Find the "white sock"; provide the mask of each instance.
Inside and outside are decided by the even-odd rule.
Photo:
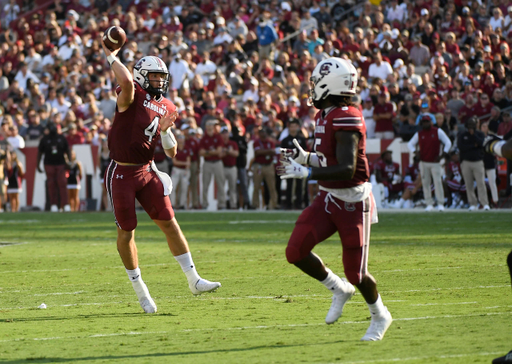
[[[190,252],[177,256],[175,256],[176,261],[177,260],[186,276],[189,283],[190,284],[195,284],[200,278],[200,277],[197,272],[195,266],[193,262],[192,257]]]
[[[128,275],[131,282],[135,282],[139,280],[141,276],[140,268],[138,266],[136,269],[130,270],[126,269],[126,271]]]
[[[322,281],[321,282],[327,289],[336,294],[340,294],[344,292],[343,289],[343,284],[342,286],[343,281],[335,274],[328,268],[326,268],[326,269],[328,273],[327,277]]]
[[[385,312],[385,307],[383,304],[380,294],[379,294],[376,302],[372,304],[367,303],[368,306],[371,314],[374,315],[378,315],[381,313]]]

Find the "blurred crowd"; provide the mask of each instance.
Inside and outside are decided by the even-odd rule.
[[[69,146],[86,143],[99,146],[103,163],[108,160],[105,140],[115,112],[115,80],[101,48],[103,31],[114,24],[126,30],[128,39],[118,56],[130,70],[143,55],[157,55],[169,66],[171,86],[167,97],[176,104],[180,113],[175,128],[183,155],[174,162],[167,160],[162,150],[157,151],[156,161],[178,181],[173,203],[176,208],[206,208],[205,196],[198,196],[198,183],[208,183],[212,177],[219,183],[228,183],[228,194],[219,196],[218,208],[303,208],[315,193],[315,182],[289,182],[285,188],[275,174],[276,148],[297,137],[310,150],[313,146],[315,109],[308,103],[309,78],[317,62],[333,56],[345,58],[353,63],[359,72],[358,93],[352,100],[365,116],[368,138],[410,140],[420,129],[421,120],[429,118],[432,125],[444,131],[453,144],[451,150],[458,155],[458,135],[466,131],[465,123],[475,117],[477,129],[504,136],[512,129],[509,107],[512,103],[512,80],[510,48],[512,44],[512,6],[507,0],[400,0],[361,2],[346,0],[207,0],[195,1],[173,0],[59,0],[38,3],[12,0],[4,1],[1,7],[0,62],[0,144],[8,139],[13,149],[22,148],[25,143],[35,145],[42,139],[50,122],[65,136]],[[224,170],[208,168],[199,182],[200,169],[208,165],[208,159],[200,166],[199,159],[209,147],[202,140],[206,137],[219,139],[216,157],[223,160]],[[253,142],[255,157],[247,161],[247,144]],[[257,187],[251,197],[247,191],[251,182]]]

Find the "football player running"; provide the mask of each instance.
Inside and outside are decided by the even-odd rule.
[[[505,158],[512,161],[512,140],[505,141],[493,135],[489,135],[484,142],[484,147],[486,152],[491,154]],[[493,364],[497,364],[512,363],[512,350],[506,355],[493,360]],[[512,281],[512,251],[508,254],[507,262],[508,266],[510,275]]]
[[[368,251],[370,239],[370,224],[377,222],[376,208],[369,181],[369,164],[365,153],[366,143],[366,128],[362,114],[351,102],[357,83],[357,72],[354,66],[346,60],[338,58],[329,58],[319,63],[315,68],[311,77],[310,101],[319,111],[315,118],[315,137],[314,152],[306,152],[296,142],[297,152],[285,149],[280,150],[284,164],[277,170],[282,179],[293,178],[310,178],[319,181],[320,191],[311,205],[302,212],[298,219],[286,249],[287,260],[312,277],[318,280],[333,293],[332,303],[325,320],[327,324],[334,324],[342,314],[344,305],[355,293],[354,285],[358,288],[368,305],[371,315],[371,325],[361,340],[368,341],[381,340],[392,321],[392,316],[384,305],[378,292],[375,279],[367,272]],[[314,247],[331,236],[338,231],[342,243],[344,271],[348,281],[342,279],[325,266],[321,258],[312,252]]]
[[[187,242],[174,216],[174,212],[168,195],[172,189],[171,177],[157,169],[153,161],[155,147],[159,138],[167,156],[174,158],[177,152],[177,143],[171,129],[177,116],[175,105],[163,96],[167,92],[169,84],[169,73],[166,65],[160,58],[152,56],[143,57],[134,65],[133,75],[116,57],[119,50],[110,51],[102,43],[105,54],[118,82],[117,93],[117,105],[112,127],[108,136],[108,146],[112,160],[106,171],[104,180],[117,224],[117,248],[142,308],[147,313],[156,313],[157,307],[141,277],[134,234],[137,223],[135,207],[136,198],[148,214],[165,235],[169,248],[185,274],[191,291],[194,295],[212,291],[221,286],[219,282],[210,282],[201,278],[196,271]]]

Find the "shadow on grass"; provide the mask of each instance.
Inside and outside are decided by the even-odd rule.
[[[336,344],[346,342],[343,340],[335,340],[337,341],[309,344],[304,343],[289,345],[265,345],[241,348],[223,349],[209,350],[187,351],[168,353],[153,353],[133,355],[92,356],[75,358],[43,357],[32,357],[24,359],[0,361],[2,363],[14,364],[23,363],[51,363],[74,362],[86,361],[103,360],[141,359],[162,358],[168,357],[170,359],[178,356],[199,355],[219,353],[228,353],[249,352],[254,350],[271,349],[292,348],[296,347],[313,346]]]
[[[72,319],[98,319],[105,318],[109,319],[114,318],[139,317],[146,315],[144,312],[124,313],[88,314],[83,314],[71,317],[70,316],[60,317],[41,317],[19,318],[12,319],[12,321],[9,319],[4,319],[8,322],[33,322],[56,321],[66,321]],[[158,313],[154,314],[148,315],[146,316],[150,318],[171,317],[178,316],[177,314],[167,313]]]

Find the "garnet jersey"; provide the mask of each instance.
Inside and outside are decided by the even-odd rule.
[[[380,170],[381,172],[381,177],[387,182],[391,184],[393,182],[395,174],[396,175],[400,175],[400,168],[398,163],[393,162],[390,164],[386,163],[384,160],[379,160],[376,164],[375,166],[375,170]]]
[[[336,146],[337,142],[335,136],[336,131],[355,131],[359,133],[360,137],[357,149],[357,161],[355,174],[352,179],[343,181],[318,181],[320,186],[332,189],[339,189],[355,187],[369,181],[369,166],[365,151],[366,149],[366,128],[362,114],[356,107],[343,107],[341,108],[334,108],[318,112],[315,118],[315,139],[314,150],[317,154],[321,167],[333,166],[339,164],[336,155]]]
[[[138,83],[134,82],[135,89],[133,102],[128,109],[121,113],[116,109],[115,115],[111,130],[108,136],[108,144],[110,151],[110,156],[113,160],[124,163],[143,164],[149,163],[154,158],[154,152],[157,142],[160,137],[160,127],[159,122],[162,116],[168,113],[172,114],[176,109],[175,105],[167,99],[161,96],[158,101],[152,98],[152,96],[140,87]],[[122,90],[119,85],[116,90],[118,95]]]

